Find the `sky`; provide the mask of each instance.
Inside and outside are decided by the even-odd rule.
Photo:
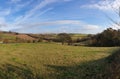
[[[107,28],[111,27],[115,29],[116,29],[120,28],[111,22],[110,18],[111,18],[117,22],[119,22],[119,16],[116,14],[119,13],[120,0],[0,0],[0,31],[11,31],[23,33],[63,33],[61,32],[70,33],[79,33],[94,34],[99,33],[106,29]]]

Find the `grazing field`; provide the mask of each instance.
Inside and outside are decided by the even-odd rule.
[[[88,34],[72,34],[71,36],[73,40],[76,39],[80,38],[78,39],[83,38],[84,38],[88,36]]]
[[[89,47],[75,46],[71,46],[61,45],[53,43],[22,43],[20,44],[1,44],[0,47],[0,79],[95,79],[91,77],[93,77],[98,74],[104,69],[105,59],[107,57],[112,54],[116,49],[117,51],[117,47]]]

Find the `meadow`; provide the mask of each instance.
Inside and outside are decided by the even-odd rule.
[[[104,69],[104,66],[106,62],[105,60],[106,58],[107,57],[113,53],[115,53],[113,52],[119,48],[117,47],[94,47],[76,46],[70,46],[53,43],[14,43],[12,44],[1,44],[0,47],[0,79],[93,79],[95,78],[97,74],[101,73]]]

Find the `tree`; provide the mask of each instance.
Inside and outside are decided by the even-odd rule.
[[[103,31],[103,32],[96,35],[92,37],[91,41],[91,45],[94,46],[120,46],[120,34],[119,30],[115,30],[111,28],[107,28],[109,29]]]
[[[60,33],[60,35],[59,33],[57,37],[58,39],[62,44],[63,45],[66,43],[68,43],[68,45],[72,44],[72,39],[70,35],[66,33]]]

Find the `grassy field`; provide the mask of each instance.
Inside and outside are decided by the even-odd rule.
[[[90,77],[93,77],[101,72],[104,68],[105,61],[105,57],[106,57],[110,55],[116,50],[117,50],[117,47],[90,47],[70,46],[62,45],[51,43],[52,44],[46,43],[23,43],[19,44],[1,44],[0,47],[0,79],[93,79]]]
[[[0,41],[4,39],[7,39],[12,41],[16,40],[16,36],[14,36],[10,34],[8,34],[0,33]]]
[[[75,39],[82,38],[88,37],[87,36],[88,34],[75,34],[71,35],[71,36],[73,40]]]

